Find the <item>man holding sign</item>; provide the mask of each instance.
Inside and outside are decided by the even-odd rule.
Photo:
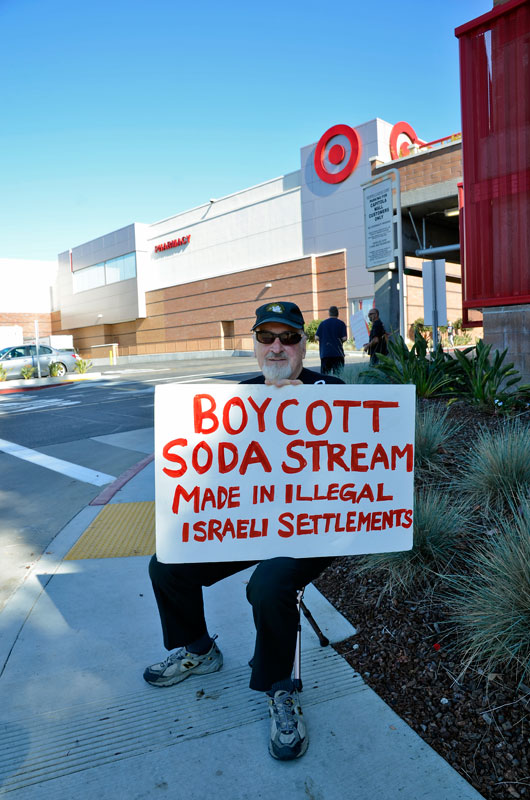
[[[164,643],[167,650],[175,650],[166,660],[146,668],[143,678],[153,686],[171,686],[194,674],[201,675],[218,671],[223,665],[222,653],[208,631],[204,615],[202,589],[257,563],[247,588],[247,597],[252,607],[257,633],[249,688],[267,693],[271,723],[269,750],[274,759],[289,760],[302,756],[307,749],[308,739],[298,695],[291,678],[296,646],[298,621],[297,592],[317,577],[332,562],[332,557],[303,558],[284,556],[249,561],[225,560],[194,563],[165,563],[161,560],[157,521],[157,552],[150,562],[150,575],[161,619]],[[258,307],[253,328],[255,353],[262,375],[241,383],[270,385],[270,393],[282,392],[281,387],[305,384],[344,384],[339,378],[314,372],[303,367],[306,348],[303,316],[298,306],[291,302],[279,301]],[[167,476],[178,477],[187,469],[183,458],[174,452],[178,444],[188,440],[175,439],[164,448],[167,460],[179,465],[177,470],[163,469]],[[212,410],[205,410],[200,406],[201,430],[208,434],[217,423]],[[183,496],[188,502],[198,487],[182,493],[172,504],[176,514]],[[183,523],[183,541],[189,541],[189,523]],[[246,462],[253,465],[260,458],[257,450]],[[236,536],[247,536],[246,530],[238,527]],[[264,417],[268,400],[258,409]],[[195,459],[197,472],[206,470]],[[225,472],[232,468],[223,461]],[[282,404],[297,403],[291,399]],[[238,471],[243,475],[243,462]],[[211,427],[205,425],[210,419]],[[232,498],[235,506],[240,504]]]

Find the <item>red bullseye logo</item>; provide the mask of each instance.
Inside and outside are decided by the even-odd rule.
[[[422,145],[426,143],[418,138],[413,128],[407,123],[402,121],[395,124],[392,129],[389,142],[390,148],[390,152],[392,160],[396,160],[400,157],[404,157],[410,154],[410,144],[415,144]]]
[[[360,137],[356,130],[346,125],[339,124],[331,127],[323,134],[316,147],[314,159],[315,170],[322,181],[333,184],[343,182],[356,168],[360,159],[362,146]],[[349,145],[349,157],[343,144],[336,142],[328,146],[336,136],[345,136]],[[337,172],[330,172],[326,163],[336,166],[342,166]]]

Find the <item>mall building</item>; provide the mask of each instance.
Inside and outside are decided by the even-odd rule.
[[[346,323],[354,312],[377,304],[387,328],[399,331],[397,265],[392,261],[371,272],[366,269],[363,185],[390,172],[395,185],[399,172],[404,261],[405,330],[410,336],[411,324],[423,316],[422,267],[423,252],[435,248],[433,257],[446,259],[448,318],[454,321],[462,316],[459,238],[459,184],[462,179],[461,138],[459,134],[428,143],[419,139],[411,125],[375,119],[360,125],[337,124],[325,131],[318,142],[301,147],[299,164],[295,171],[149,224],[135,222],[85,243],[72,246],[59,255],[52,321],[53,334],[70,333],[81,355],[93,358],[107,356],[111,345],[116,345],[120,356],[248,350],[253,346],[250,330],[256,306],[285,297],[298,303],[307,321],[326,317],[329,305],[336,305]]]

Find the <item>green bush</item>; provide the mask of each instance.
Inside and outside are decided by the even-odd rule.
[[[467,665],[483,666],[488,673],[495,672],[507,667],[514,669],[522,680],[530,681],[530,502],[527,498],[518,500],[518,507],[512,507],[512,516],[500,520],[497,531],[490,535],[490,539],[474,551],[470,566],[472,570],[471,576],[454,580],[451,591],[447,598],[458,634],[458,647],[462,652]]]
[[[304,329],[305,334],[307,338],[308,342],[313,343],[315,342],[316,331],[321,322],[320,318],[309,322],[305,324]]]
[[[456,350],[454,355],[459,367],[457,394],[463,397],[469,402],[490,410],[503,413],[510,411],[521,399],[516,392],[508,390],[520,382],[521,376],[512,363],[503,363],[508,349],[500,352],[497,349],[491,361],[490,356],[492,346],[484,344],[483,340],[478,340],[476,346],[462,351]]]
[[[487,430],[482,430],[473,443],[473,451],[467,464],[465,480],[462,486],[475,502],[485,506],[485,510],[499,511],[504,508],[522,493],[530,491],[530,428],[515,421],[507,421],[503,430],[493,433]]]
[[[462,560],[462,541],[465,534],[469,535],[471,514],[469,503],[464,500],[455,501],[440,485],[415,494],[413,536],[413,546],[412,550],[362,556],[354,566],[354,571],[360,574],[375,570],[384,574],[383,593],[399,591],[405,593],[421,587],[425,588],[439,581],[441,575],[455,569]]]
[[[64,375],[64,369],[63,365],[58,362],[50,362],[48,366],[48,373],[50,377],[56,377]]]
[[[24,380],[27,380],[33,378],[35,371],[35,367],[28,365],[25,366],[21,368],[21,374]]]
[[[7,370],[1,364],[0,366],[0,381],[5,381],[7,378]]]
[[[458,367],[456,363],[449,354],[445,353],[440,345],[434,353],[428,355],[428,344],[418,330],[415,330],[415,343],[410,350],[401,336],[394,341],[388,340],[389,355],[385,356],[379,355],[377,365],[370,370],[375,377],[378,373],[381,379],[377,382],[403,384],[415,384],[417,396],[423,398],[449,396],[453,394]]]
[[[85,374],[93,365],[91,361],[80,358],[76,360],[75,372],[79,374]]]

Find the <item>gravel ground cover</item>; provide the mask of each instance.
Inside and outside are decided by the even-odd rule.
[[[530,688],[508,671],[488,673],[478,665],[467,669],[454,648],[456,636],[448,619],[448,610],[437,590],[413,591],[406,595],[382,593],[383,578],[373,571],[360,577],[353,572],[354,556],[336,559],[315,584],[329,600],[357,628],[357,634],[336,648],[384,701],[488,800],[504,798],[530,798]],[[483,428],[495,430],[504,424],[502,418],[483,413],[463,403],[455,403],[449,410],[449,417],[464,424],[461,430],[444,446],[443,459],[446,469],[465,478],[465,461],[472,457],[473,437]],[[529,413],[520,420],[530,426]]]

